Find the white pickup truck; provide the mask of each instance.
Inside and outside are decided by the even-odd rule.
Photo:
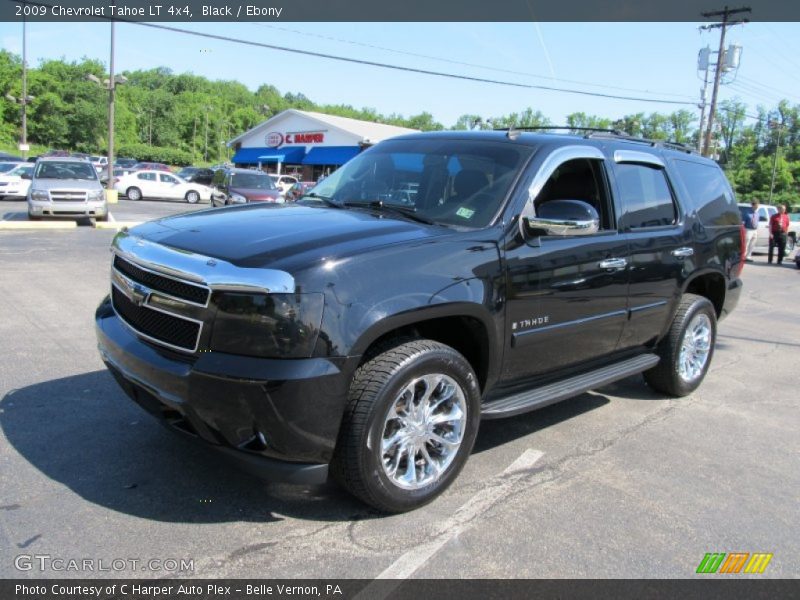
[[[757,210],[759,219],[758,232],[753,252],[767,252],[769,245],[769,220],[771,216],[777,213],[777,207],[772,205],[768,205],[760,204]],[[790,226],[787,238],[786,250],[787,254],[793,250],[800,235],[800,221],[790,219]],[[746,203],[738,203],[743,222],[746,215],[752,210],[750,205]]]

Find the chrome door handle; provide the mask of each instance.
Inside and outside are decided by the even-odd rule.
[[[627,264],[627,260],[624,258],[612,258],[603,260],[599,264],[600,269],[616,270],[620,270],[626,268]]]
[[[682,247],[672,251],[671,254],[675,257],[680,258],[684,258],[688,257],[693,256],[694,252],[693,248],[687,247]]]

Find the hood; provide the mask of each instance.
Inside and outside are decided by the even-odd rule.
[[[277,199],[280,195],[280,190],[278,189],[267,190],[258,188],[250,188],[232,187],[229,188],[231,193],[235,193],[243,196],[249,200],[253,201],[264,200],[272,200]]]
[[[322,208],[292,205],[253,204],[194,212],[150,222],[134,228],[130,233],[167,246],[225,260],[242,267],[269,267],[289,270],[314,264],[324,259],[339,258],[383,245],[423,240],[449,234],[450,230],[442,227],[427,225],[359,209]]]
[[[74,190],[103,189],[99,180],[54,179],[48,178],[37,178],[32,181],[31,188],[37,190]]]

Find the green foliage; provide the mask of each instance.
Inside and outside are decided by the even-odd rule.
[[[117,156],[135,158],[141,161],[154,162],[161,162],[169,165],[180,166],[190,165],[193,162],[191,153],[179,149],[168,147],[149,146],[146,144],[126,144],[118,147],[116,152]]]
[[[280,91],[271,84],[263,84],[254,92],[236,81],[213,81],[190,73],[176,74],[164,67],[126,72],[127,83],[116,88],[115,137],[117,155],[177,165],[223,161],[230,155],[225,142],[285,109],[294,108],[430,131],[444,128],[428,111],[407,117],[399,114],[384,115],[370,107],[356,108],[345,104],[319,105],[300,92]],[[800,204],[800,106],[783,101],[773,108],[749,108],[741,101],[733,98],[719,103],[714,140],[720,161],[740,199],[766,199],[772,187],[774,200]],[[89,74],[102,80],[106,77],[104,63],[86,58],[79,61],[47,60],[28,70],[28,94],[36,97],[28,105],[28,138],[34,155],[47,148],[102,153],[107,151],[108,90],[86,79]],[[631,135],[694,144],[699,137],[697,112],[683,109],[668,114],[643,112],[614,118],[578,112],[567,116],[565,125],[576,132],[581,128],[617,129]],[[5,95],[21,98],[21,59],[7,50],[0,50],[0,147],[14,151],[19,140],[21,121],[20,106]],[[541,111],[531,107],[505,115],[461,115],[451,129],[486,129],[512,127],[544,127],[554,125]],[[759,121],[748,120],[747,115],[756,113]]]

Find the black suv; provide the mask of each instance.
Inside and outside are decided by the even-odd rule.
[[[207,168],[189,166],[182,169],[177,173],[178,176],[189,182],[193,182],[211,187],[214,174],[214,170]]]
[[[280,191],[277,187],[271,177],[264,172],[259,170],[236,168],[224,168],[216,171],[211,184],[212,189],[211,200],[212,206],[252,203],[258,202],[279,203],[284,201]]]
[[[510,131],[426,133],[393,138],[368,149],[332,174],[296,203],[280,206],[246,205],[165,218],[119,233],[114,240],[111,294],[96,311],[96,329],[104,362],[131,398],[170,426],[208,442],[279,480],[321,482],[330,474],[356,496],[383,511],[405,511],[428,502],[452,483],[470,454],[480,421],[517,415],[641,372],[651,387],[670,396],[686,396],[700,385],[712,361],[718,321],[735,308],[741,289],[743,230],[732,190],[716,163],[682,148],[595,131],[583,137]]]

